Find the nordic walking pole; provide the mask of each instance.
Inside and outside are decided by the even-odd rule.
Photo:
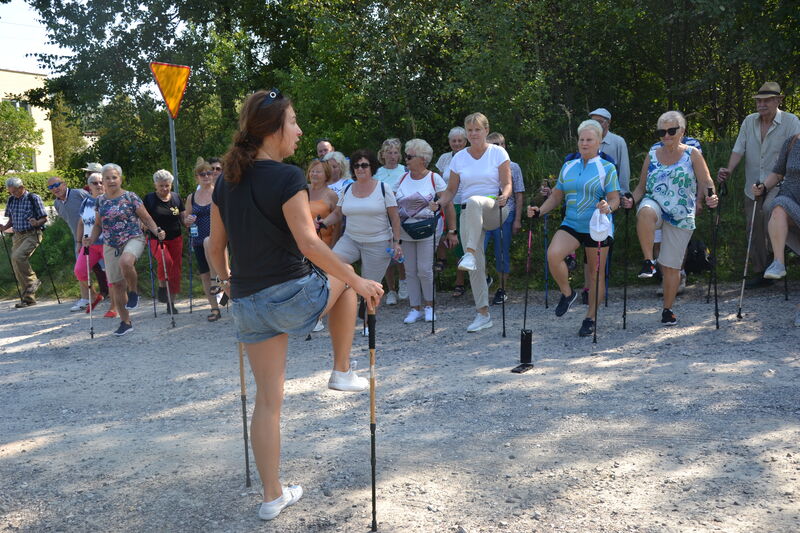
[[[719,329],[719,311],[717,285],[717,239],[720,216],[720,207],[719,202],[717,206],[714,210],[714,222],[712,238],[712,245],[711,280],[713,281],[714,293],[714,302],[715,308],[714,313],[715,317],[716,329]],[[710,197],[713,193],[713,188],[709,187],[706,194]]]
[[[520,332],[520,364],[511,370],[512,373],[523,373],[533,368],[532,357],[532,331],[526,328],[528,301],[530,278],[530,268],[532,237],[532,216],[529,220],[528,241],[527,245],[526,266],[525,291],[523,318],[523,326]],[[534,217],[539,217],[537,212]]]
[[[503,296],[501,304],[502,314],[502,337],[506,339],[506,325],[505,302],[506,298],[505,289],[505,278],[504,273],[501,271],[498,273],[500,277]],[[503,266],[504,256],[504,249],[503,226],[504,221],[502,217],[502,208],[498,203],[498,213],[500,221],[499,231],[500,239],[500,259],[501,267]]]
[[[10,253],[5,238],[5,232],[0,237],[2,239],[5,250],[7,255],[10,268],[11,272],[14,277],[15,282],[20,300],[21,303],[23,301],[22,297],[22,293],[15,273],[11,259]]]
[[[597,344],[598,309],[599,307],[599,296],[600,298],[599,289],[600,266],[601,254],[601,241],[597,241],[597,264],[596,269],[595,292],[595,310],[594,317],[593,340],[593,344]]]
[[[742,305],[745,287],[747,271],[749,264],[749,254],[751,245],[755,218],[758,206],[759,198],[755,198],[751,220],[751,225],[748,238],[747,250],[745,258],[745,262],[741,287],[738,309],[737,315],[737,319],[741,320],[743,318],[742,313]],[[755,183],[757,187],[761,185],[760,181]]]
[[[92,297],[92,287],[90,273],[90,268],[89,247],[84,245],[83,252],[85,259],[87,272],[88,284],[89,288],[88,291],[89,301],[90,327],[90,338],[93,339],[94,337],[93,322],[93,313],[94,301]],[[88,239],[88,234],[84,235],[84,239]]]
[[[247,415],[246,379],[245,378],[244,368],[243,343],[237,343],[238,347],[240,378],[240,395],[242,407],[243,434],[246,477],[246,488],[251,486],[250,468],[249,465],[249,443],[248,438]]]
[[[712,277],[712,270],[716,276],[716,273],[712,263],[712,268],[709,273],[708,288],[707,287],[706,304],[710,303],[710,299],[712,288],[712,281],[715,285],[717,280]],[[715,219],[712,239],[716,244],[717,226],[719,223],[720,216],[719,212],[720,205],[718,202],[716,219]],[[719,183],[717,195],[721,202],[721,197],[727,194],[726,182]],[[712,251],[712,257],[715,262],[716,259],[716,245],[714,245]]]
[[[148,258],[149,272],[151,284],[151,295],[153,303],[153,309],[154,317],[157,317],[156,305],[155,284],[153,275],[152,260],[152,256],[151,258],[152,253],[147,253]],[[150,239],[148,237],[148,248],[150,247],[149,242]],[[147,251],[150,252],[150,250]]]
[[[174,316],[174,305],[171,298],[171,292],[169,286],[170,281],[168,276],[165,258],[164,245],[163,241],[159,240],[159,247],[161,251],[162,263],[165,279],[165,283],[167,294],[167,302],[171,319],[171,324],[174,329],[176,326]]]
[[[371,445],[371,469],[372,491],[372,518],[371,531],[377,532],[376,505],[376,401],[375,390],[376,386],[375,363],[375,351],[376,317],[374,308],[367,308],[367,318],[369,331],[368,338],[370,374],[369,380],[370,386],[370,423]]]
[[[625,208],[625,238],[624,263],[623,294],[623,329],[626,329],[627,311],[627,288],[628,266],[629,238],[629,213],[631,208]],[[632,194],[627,191],[624,195],[627,199],[632,199]]]

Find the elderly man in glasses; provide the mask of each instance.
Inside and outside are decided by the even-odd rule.
[[[754,96],[757,112],[749,115],[742,122],[738,136],[726,167],[719,168],[717,177],[719,182],[723,182],[731,176],[743,158],[745,159],[744,208],[748,235],[752,230],[752,239],[749,259],[754,275],[746,284],[746,288],[758,288],[771,285],[773,281],[763,277],[768,264],[767,231],[769,212],[763,211],[763,205],[776,196],[779,190],[775,187],[762,203],[753,194],[752,187],[757,183],[762,183],[772,170],[778,155],[786,139],[800,133],[800,120],[796,115],[778,109],[783,100],[780,84],[773,82],[765,82]]]
[[[36,304],[35,293],[42,284],[30,266],[29,259],[41,242],[44,225],[47,221],[47,215],[43,202],[39,196],[26,190],[21,179],[14,177],[6,180],[5,184],[9,195],[5,215],[9,221],[0,227],[0,233],[5,233],[8,229],[13,227],[14,233],[12,241],[11,262],[17,281],[23,288],[22,299],[15,307],[22,308]]]

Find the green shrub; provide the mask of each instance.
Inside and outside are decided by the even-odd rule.
[[[51,178],[56,176],[60,177],[66,181],[70,187],[77,188],[81,188],[85,185],[83,176],[84,172],[78,169],[59,170],[55,169],[47,172],[35,172],[8,174],[5,178],[16,177],[20,178],[27,190],[38,195],[45,201],[53,198],[47,188],[47,181]],[[0,191],[0,204],[6,204],[8,194],[6,188],[2,186],[2,191]],[[2,183],[5,184],[5,179]]]

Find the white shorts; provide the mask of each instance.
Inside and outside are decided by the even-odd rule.
[[[694,230],[689,230],[677,227],[669,223],[664,223],[662,216],[662,210],[658,203],[648,198],[644,198],[640,203],[636,213],[645,208],[652,209],[655,213],[657,218],[656,227],[656,234],[661,233],[661,245],[657,261],[661,265],[666,267],[681,270],[687,247]]]

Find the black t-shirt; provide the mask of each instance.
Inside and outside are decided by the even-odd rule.
[[[181,236],[181,232],[182,226],[180,213],[184,211],[185,207],[180,198],[176,192],[171,192],[169,201],[163,202],[154,191],[144,196],[143,203],[146,209],[157,225],[166,232],[165,240],[170,240]]]
[[[308,275],[311,271],[311,265],[301,254],[286,222],[282,209],[283,205],[300,191],[307,190],[307,184],[303,171],[295,166],[268,160],[256,162],[245,171],[239,184],[227,183],[222,175],[217,180],[212,197],[214,203],[218,208],[227,233],[231,254],[231,294],[233,298],[245,297],[271,286]]]

